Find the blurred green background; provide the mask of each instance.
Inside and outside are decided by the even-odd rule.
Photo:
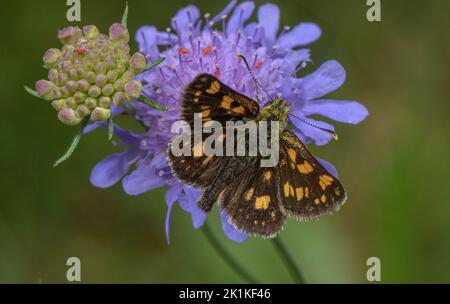
[[[366,19],[366,0],[333,1],[329,0],[273,1],[281,7],[282,24],[293,25],[301,21],[315,21],[322,27],[323,37],[311,46],[315,66],[328,59],[338,59],[347,70],[347,82],[331,97],[358,100],[367,106],[370,112],[368,119],[356,127],[336,124],[341,139],[324,147],[312,147],[315,154],[335,164],[349,193],[349,201],[339,213],[314,222],[300,223],[289,219],[281,236],[310,282],[333,283],[366,282],[366,260],[372,256],[380,257],[382,265],[382,281],[386,283],[431,282],[450,282],[450,273],[449,94],[450,42],[448,38],[450,2],[445,0],[425,1],[382,1],[382,22],[369,23]],[[0,283],[66,283],[66,259],[74,255],[82,260],[82,282],[214,283],[245,282],[231,270],[211,247],[201,232],[192,228],[190,216],[176,206],[173,213],[172,244],[166,245],[164,233],[165,205],[162,189],[137,197],[126,196],[120,186],[105,190],[94,188],[89,182],[90,169],[99,161],[117,149],[106,142],[104,133],[98,131],[85,137],[73,157],[55,170],[51,166],[67,147],[75,131],[59,123],[50,105],[25,93],[22,86],[47,76],[40,61],[45,50],[59,44],[56,38],[57,30],[67,26],[65,0],[55,1],[2,1],[0,12],[1,66],[0,95],[2,99],[0,166]],[[260,280],[267,283],[292,282],[271,242],[254,238],[240,245],[227,240],[221,231],[217,210],[213,211],[209,219],[220,241]],[[151,24],[165,30],[177,9],[192,2],[205,12],[218,13],[228,1],[165,1],[164,6],[150,0],[130,0],[129,30],[133,34],[140,25]],[[82,1],[82,22],[78,25],[95,23],[104,33],[112,22],[120,21],[125,1]]]

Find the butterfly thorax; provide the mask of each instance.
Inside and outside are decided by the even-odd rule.
[[[264,106],[260,111],[256,119],[258,121],[279,121],[280,125],[280,133],[286,128],[287,122],[287,116],[290,108],[288,103],[280,98],[278,98],[271,101]]]

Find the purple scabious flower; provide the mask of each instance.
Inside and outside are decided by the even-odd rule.
[[[314,72],[302,78],[297,78],[296,74],[310,62],[310,50],[303,47],[318,39],[321,34],[320,27],[313,23],[301,23],[292,28],[286,27],[279,31],[280,10],[275,4],[265,4],[257,9],[257,22],[247,22],[256,7],[250,0],[237,5],[236,1],[231,1],[221,13],[214,17],[206,14],[201,18],[197,7],[190,5],[178,11],[167,30],[162,32],[151,26],[144,26],[137,31],[136,37],[141,53],[145,54],[149,62],[164,56],[165,61],[156,68],[140,74],[137,79],[143,82],[143,94],[168,108],[168,112],[163,113],[137,102],[135,118],[148,127],[148,132],[133,134],[123,131],[119,136],[128,147],[127,152],[111,155],[94,167],[90,182],[99,187],[109,187],[122,179],[122,185],[126,193],[135,196],[164,185],[168,186],[165,198],[168,208],[166,220],[166,232],[168,241],[172,208],[175,202],[184,210],[191,214],[194,228],[200,228],[207,217],[195,204],[201,192],[180,182],[172,175],[167,159],[167,147],[172,137],[171,130],[172,123],[178,120],[182,92],[185,86],[200,73],[211,73],[240,93],[252,97],[255,92],[254,84],[247,70],[235,54],[239,52],[248,59],[256,76],[271,95],[280,95],[289,102],[293,113],[318,126],[333,129],[332,125],[306,117],[315,113],[340,122],[357,124],[368,115],[366,108],[355,101],[341,101],[321,98],[341,86],[345,78],[345,71],[337,61],[327,61]],[[328,133],[310,127],[296,120],[292,120],[296,134],[306,143],[325,144],[332,139]],[[241,242],[248,237],[229,224],[225,215],[221,214],[224,232],[232,241]],[[319,160],[333,175],[338,176],[335,168],[325,160]],[[137,163],[136,169],[127,174],[132,163]],[[262,105],[270,100],[262,96]]]

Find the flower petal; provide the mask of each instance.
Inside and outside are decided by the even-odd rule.
[[[305,136],[312,139],[316,145],[324,145],[332,139],[332,135],[327,132],[311,126],[297,119],[294,118],[290,120],[297,129]],[[295,115],[302,117],[302,119],[309,123],[314,125],[320,128],[328,129],[334,131],[334,126],[331,125],[325,122],[319,121],[306,117],[303,117],[303,112],[293,111]]]
[[[165,200],[167,205],[169,206],[179,199],[178,198],[181,194],[182,190],[182,186],[180,183],[176,183],[174,184],[169,186],[169,187],[165,194]]]
[[[140,51],[147,54],[154,55],[158,53],[158,50],[156,45],[157,41],[157,33],[158,33],[157,29],[153,26],[142,26],[137,30],[135,35],[135,39],[138,44]]]
[[[220,211],[220,215],[222,222],[222,227],[225,234],[228,238],[235,242],[240,243],[241,243],[248,239],[248,235],[235,229],[233,225],[229,223],[227,214],[223,211]]]
[[[285,48],[294,48],[299,46],[303,46],[311,43],[317,40],[321,35],[321,30],[319,26],[315,23],[305,22],[306,23],[301,23],[296,26],[292,29],[278,38],[277,43],[280,47]]]
[[[313,101],[306,102],[302,109],[304,115],[318,114],[332,119],[341,122],[351,124],[357,124],[366,118],[369,113],[366,107],[359,103],[355,101],[327,100],[315,100]]]
[[[171,216],[173,206],[173,202],[170,204],[168,204],[168,208],[165,221],[166,241],[168,245],[169,243],[170,245],[170,234]]]
[[[167,152],[168,151],[164,150],[160,152],[155,154],[155,155],[151,161],[150,165],[156,168],[157,169],[161,169],[165,168],[168,164],[167,156]]]
[[[146,192],[155,188],[161,187],[166,182],[158,174],[156,168],[146,165],[140,164],[132,173],[125,177],[122,181],[122,185],[125,192],[130,195],[138,195]]]
[[[332,175],[337,178],[338,178],[338,174],[337,170],[332,164],[325,160],[320,158],[316,158],[323,167]]]
[[[131,164],[136,160],[138,153],[137,149],[130,149],[123,153],[116,153],[109,156],[103,160],[98,163],[93,169],[91,173],[90,180],[91,184],[97,187],[102,188],[106,188],[110,187],[119,181],[128,171]]]
[[[341,64],[334,60],[329,60],[322,64],[317,70],[301,79],[300,78],[299,85],[300,93],[303,98],[307,100],[311,100],[317,98],[319,98],[335,90],[341,86],[345,82],[346,75],[345,71]]]
[[[223,10],[213,18],[212,17],[211,21],[213,24],[219,21],[224,15],[228,15],[235,6],[237,2],[237,0],[231,0],[227,6],[226,6],[224,10]]]
[[[246,1],[237,6],[234,10],[233,13],[228,22],[226,31],[228,35],[242,28],[245,22],[251,15],[254,9],[255,5],[252,1]]]
[[[202,193],[202,191],[196,188],[186,185],[184,185],[183,189],[190,203],[193,205],[197,202],[200,197]]]
[[[277,5],[270,3],[261,6],[258,11],[258,21],[259,25],[261,25],[265,32],[267,42],[272,44],[275,41],[278,30],[279,29],[280,13],[279,7]]]
[[[191,215],[193,226],[195,229],[199,229],[204,223],[208,214],[196,206],[194,206],[191,211]]]
[[[180,9],[172,20],[171,24],[173,29],[175,29],[179,34],[182,30],[183,31],[189,30],[189,27],[192,26],[192,28],[195,22],[196,22],[200,15],[200,11],[199,10],[196,6],[192,5],[188,5],[187,7]]]

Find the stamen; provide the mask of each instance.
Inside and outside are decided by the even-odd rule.
[[[202,55],[205,56],[209,55],[210,53],[213,49],[214,48],[210,45],[206,46],[206,47],[202,49]]]
[[[222,16],[221,15],[222,25],[222,31],[225,37],[226,38],[227,38],[226,29],[226,20],[227,16],[226,14]]]
[[[184,47],[180,47],[177,51],[179,55],[186,55],[191,53],[190,50]]]
[[[279,37],[286,33],[286,32],[290,30],[290,26],[284,26],[282,31],[279,36]]]

